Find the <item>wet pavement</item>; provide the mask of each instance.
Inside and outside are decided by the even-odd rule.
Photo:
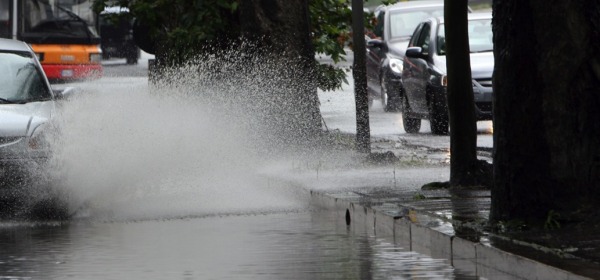
[[[407,249],[358,229],[351,229],[331,211],[304,211],[288,213],[263,213],[184,219],[156,220],[121,222],[94,222],[87,220],[78,220],[62,224],[0,224],[0,279],[246,279],[475,279],[472,272],[455,269],[443,259],[433,258]]]
[[[0,279],[266,279],[580,279],[577,274],[599,279],[596,239],[593,233],[578,234],[574,244],[562,243],[560,248],[532,244],[549,233],[534,233],[530,236],[496,236],[485,228],[490,204],[489,190],[475,190],[462,193],[452,193],[446,190],[421,190],[424,183],[448,181],[449,175],[449,136],[432,136],[425,123],[423,133],[414,135],[404,133],[399,113],[385,113],[377,102],[371,109],[372,146],[374,152],[393,152],[398,162],[382,164],[357,160],[356,154],[278,162],[258,168],[258,178],[238,175],[249,166],[237,165],[215,170],[222,181],[200,180],[183,170],[150,164],[142,157],[137,161],[122,156],[120,162],[109,159],[116,142],[73,135],[67,139],[73,143],[72,156],[77,155],[71,180],[79,189],[71,190],[77,195],[95,198],[73,221],[64,223],[0,222]],[[81,109],[91,111],[86,121],[111,124],[101,128],[117,141],[124,130],[139,141],[132,146],[146,152],[152,150],[153,145],[147,145],[129,129],[134,118],[121,112],[122,100],[112,93],[126,94],[145,89],[148,83],[139,70],[147,66],[142,60],[140,66],[120,65],[118,60],[111,62],[114,72],[102,79],[100,86],[83,85],[88,93],[107,96],[80,103]],[[355,130],[353,94],[351,85],[340,91],[320,94],[321,110],[327,129],[341,141],[349,142]],[[492,131],[490,122],[479,122],[478,128],[479,157],[491,161]],[[130,100],[146,108],[169,107],[168,103],[158,104]],[[135,68],[136,77],[122,78],[123,68]],[[98,150],[93,154],[78,154],[92,145]],[[173,154],[159,154],[170,165]],[[160,170],[161,176],[151,176],[147,170]],[[346,226],[346,211],[350,212],[351,224]],[[227,178],[233,169],[237,178]],[[274,186],[275,182],[286,182],[285,186]],[[142,181],[140,174],[150,175]]]
[[[375,101],[370,109],[371,123],[372,151],[376,153],[393,152],[398,159],[396,163],[377,167],[378,171],[366,171],[362,168],[352,171],[346,169],[345,173],[363,173],[362,176],[347,176],[346,180],[340,179],[340,175],[331,175],[336,178],[333,182],[325,183],[327,176],[321,173],[320,182],[311,182],[316,185],[336,184],[343,189],[322,189],[316,188],[314,194],[326,197],[330,200],[347,202],[351,205],[358,205],[396,219],[405,219],[453,238],[468,240],[470,244],[499,249],[504,252],[514,253],[516,259],[524,257],[538,264],[547,264],[550,274],[538,273],[528,273],[507,267],[507,275],[489,274],[477,274],[486,278],[557,279],[577,279],[582,276],[600,280],[600,239],[597,233],[597,224],[584,227],[536,231],[532,230],[512,233],[491,231],[487,224],[491,200],[489,190],[468,190],[459,192],[442,189],[421,190],[422,184],[403,181],[401,177],[414,177],[415,169],[420,170],[432,178],[429,182],[441,182],[448,181],[449,157],[449,136],[433,136],[428,129],[419,134],[407,134],[403,132],[401,120],[398,113],[386,113],[382,115],[380,105]],[[347,120],[353,118],[354,111],[351,84],[345,92],[321,93],[325,101],[321,106],[325,121],[330,131],[338,132],[352,138],[356,128],[354,124]],[[493,131],[492,122],[478,122],[478,157],[492,163]],[[376,180],[385,173],[389,181],[382,183]],[[502,267],[502,261],[498,260],[493,266]],[[424,121],[424,127],[429,128],[428,122]],[[471,261],[471,265],[477,266],[476,261]],[[431,172],[441,175],[437,178]],[[432,166],[440,170],[431,170]],[[333,206],[328,201],[325,205]],[[341,102],[347,106],[340,106]],[[538,267],[539,271],[545,270]]]
[[[390,236],[391,240],[417,251],[439,258],[450,259],[457,269],[466,266],[478,271],[476,276],[491,279],[577,279],[600,279],[600,266],[598,262],[598,235],[593,231],[578,230],[532,231],[513,233],[500,233],[489,230],[487,222],[490,204],[490,193],[485,190],[471,190],[458,193],[445,190],[421,190],[417,188],[410,190],[397,187],[359,187],[355,189],[337,190],[319,190],[312,192],[315,199],[326,208],[342,212],[349,209],[353,216],[371,229],[376,236]],[[486,262],[478,259],[484,250],[498,249],[497,255]],[[468,257],[455,255],[465,249],[474,250]],[[439,244],[432,241],[437,233],[444,241]],[[512,266],[511,262],[520,263],[523,267],[518,269]],[[415,236],[415,227],[421,228],[422,232]],[[402,230],[411,236],[402,238]],[[428,236],[425,241],[418,241],[423,236]],[[456,260],[464,262],[458,266]],[[450,249],[439,249],[446,247]]]
[[[127,68],[144,69],[145,65],[127,65],[112,60],[105,77],[97,81],[73,84],[82,88],[82,95],[61,106],[61,144],[56,155],[56,186],[65,193],[74,216],[66,222],[7,220],[0,221],[0,279],[344,279],[475,279],[475,271],[454,268],[447,260],[420,253],[375,235],[366,229],[348,227],[336,213],[310,204],[311,198],[309,189],[288,180],[316,167],[317,178],[320,168],[329,169],[332,158],[314,159],[295,158],[287,162],[275,162],[271,165],[260,165],[240,148],[247,144],[224,124],[204,124],[202,110],[168,99],[156,99],[147,94],[147,79],[135,71],[133,76],[122,75],[131,72]],[[417,185],[440,176],[438,167],[415,170],[414,178],[403,180],[398,184]],[[341,157],[334,165],[341,166],[354,162],[352,158]],[[324,187],[340,189],[340,185],[330,184]],[[382,178],[381,183],[389,182],[389,178]]]

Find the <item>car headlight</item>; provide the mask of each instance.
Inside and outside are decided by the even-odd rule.
[[[49,147],[49,143],[47,137],[46,139],[47,135],[44,131],[42,126],[40,126],[35,129],[28,142],[28,147],[33,150],[43,150],[48,148]]]
[[[442,75],[440,78],[440,85],[444,87],[447,87],[448,82],[447,77],[447,75]]]
[[[399,59],[394,58],[390,58],[389,63],[390,68],[393,72],[397,74],[401,74],[403,69],[403,61]]]

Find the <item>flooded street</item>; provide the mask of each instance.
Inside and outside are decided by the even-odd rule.
[[[304,211],[292,213],[281,213],[130,222],[105,222],[75,221],[62,224],[0,224],[0,279],[416,279],[470,279],[467,275],[455,270],[446,262],[408,251],[391,243],[360,232],[349,231],[341,219],[336,219],[331,212]]]
[[[333,188],[337,176],[344,173],[339,168],[351,162],[351,156],[342,154],[330,155],[316,151],[317,156],[286,158],[267,158],[256,152],[243,127],[224,114],[194,101],[152,96],[148,92],[147,79],[140,74],[147,64],[134,66],[109,65],[106,77],[94,82],[74,84],[82,89],[82,95],[62,105],[59,119],[61,131],[51,163],[49,184],[63,194],[73,218],[65,222],[13,220],[0,220],[0,279],[416,279],[474,279],[475,272],[455,270],[446,260],[436,259],[400,247],[392,240],[380,239],[364,231],[349,228],[341,216],[312,206],[307,188],[285,182],[286,178],[311,183],[314,188]],[[449,175],[446,169],[437,167],[404,179],[412,188],[433,180],[443,180]],[[356,179],[357,188],[367,182],[389,185],[391,170],[374,171],[379,177]],[[124,78],[121,67],[134,67],[138,74]],[[392,181],[396,185],[395,168]]]

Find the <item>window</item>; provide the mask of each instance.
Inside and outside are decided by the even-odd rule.
[[[0,78],[0,83],[4,84],[0,91],[0,98],[16,103],[47,100],[51,98],[51,94],[46,85],[40,70],[36,66],[33,58],[26,53],[0,53],[0,69],[3,74]]]
[[[491,19],[483,19],[479,20],[472,20],[468,22],[468,27],[469,45],[471,53],[478,52],[486,52],[493,51],[493,36],[491,23]]]
[[[11,2],[10,0],[0,0],[0,38],[12,38],[12,17],[10,16],[12,7]]]
[[[391,38],[386,39],[401,38],[405,38],[410,37],[413,33],[417,25],[424,20],[430,17],[435,17],[443,15],[443,7],[434,7],[432,8],[428,8],[416,10],[404,10],[392,11],[390,14],[390,32]]]
[[[489,52],[493,51],[493,36],[491,24],[491,19],[479,19],[475,20],[471,20],[468,22],[468,26],[469,48],[471,53],[484,52]],[[445,47],[445,30],[444,25],[440,25],[438,29],[437,42],[437,53],[440,55],[445,55],[446,52]]]
[[[385,12],[381,11],[377,17],[377,19],[376,24],[374,28],[374,33],[377,37],[382,38],[383,38],[384,21],[385,13]]]
[[[428,23],[424,23],[421,30],[419,37],[415,45],[415,46],[423,48],[422,49],[422,53],[424,54],[428,54],[429,52],[430,38],[431,29],[431,25]]]

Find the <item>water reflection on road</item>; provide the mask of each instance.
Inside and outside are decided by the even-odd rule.
[[[445,261],[408,251],[386,240],[353,229],[349,231],[342,216],[309,208],[307,193],[291,188],[274,188],[271,181],[254,176],[255,161],[236,149],[239,145],[223,145],[223,149],[216,150],[232,156],[224,157],[214,151],[215,144],[199,145],[195,140],[217,135],[218,127],[196,135],[189,125],[192,119],[197,126],[199,109],[159,100],[138,98],[147,90],[147,79],[143,77],[125,77],[124,73],[136,72],[115,66],[106,68],[106,77],[93,83],[79,85],[85,94],[69,102],[64,113],[69,125],[62,129],[65,142],[63,163],[59,167],[68,167],[64,177],[66,190],[73,196],[92,203],[90,212],[72,221],[61,223],[37,223],[0,221],[0,279],[415,279],[470,279],[474,273],[457,271]],[[329,118],[339,111],[338,129],[349,120],[345,103],[337,102],[323,117]],[[400,121],[394,114],[381,115],[378,124],[387,125],[387,117]],[[216,156],[210,159],[204,150],[198,151],[197,146],[211,148]],[[212,170],[210,176],[201,177],[198,170]],[[187,124],[178,126],[158,125],[164,122]],[[389,128],[397,134],[397,122]],[[438,136],[439,142],[445,145],[447,139]],[[219,144],[230,143],[217,138]],[[236,213],[219,216],[214,213]],[[142,63],[134,67],[148,67]]]
[[[95,222],[82,220],[59,224],[0,223],[0,279],[241,279],[472,279],[468,275],[457,271],[443,260],[435,259],[406,250],[382,239],[378,239],[363,232],[349,231],[342,219],[331,212],[307,211],[298,212],[210,217],[191,219],[153,220],[138,222]]]

